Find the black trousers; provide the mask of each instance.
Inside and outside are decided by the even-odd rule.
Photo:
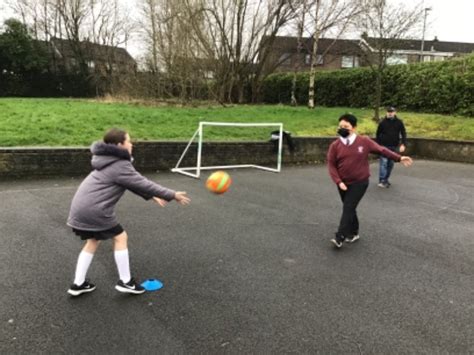
[[[343,203],[343,209],[338,230],[336,234],[340,239],[344,239],[346,237],[350,237],[359,233],[359,223],[357,215],[356,209],[360,201],[364,195],[368,187],[368,180],[361,182],[355,183],[347,186],[348,189],[345,192],[338,187],[339,194]]]

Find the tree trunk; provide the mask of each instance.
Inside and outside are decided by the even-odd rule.
[[[383,68],[378,68],[376,80],[376,91],[374,107],[374,121],[378,123],[380,120],[380,108],[381,104],[382,88],[382,80]]]
[[[258,80],[254,80],[252,81],[251,90],[252,90],[251,97],[251,102],[254,104],[260,102],[260,93],[261,85],[260,85]]]
[[[297,106],[296,91],[297,72],[297,70],[296,69],[293,74],[292,84],[291,95],[291,105],[293,106]]]
[[[307,5],[307,0],[303,2],[302,16],[301,21],[299,26],[299,30],[297,40],[297,52],[296,59],[294,63],[294,69],[292,82],[291,97],[291,106],[297,106],[296,91],[297,74],[299,70],[300,65],[300,59],[302,43],[302,39],[304,30],[305,17]]]
[[[245,101],[245,85],[244,80],[243,80],[239,78],[238,91],[238,102],[239,104],[243,104]]]
[[[376,75],[376,89],[374,107],[374,120],[377,124],[380,119],[380,109],[382,98],[382,78],[385,67],[385,62],[387,56],[385,52],[381,51],[378,56],[378,61]]]
[[[314,101],[315,93],[315,74],[317,62],[317,56],[318,42],[320,34],[319,32],[320,30],[318,27],[320,4],[321,0],[316,0],[315,17],[314,16],[315,26],[315,31],[313,37],[313,45],[311,65],[310,74],[309,86],[308,101],[308,107],[313,110],[315,106],[315,99]]]
[[[313,38],[313,48],[311,64],[309,83],[308,105],[309,109],[314,109],[315,107],[315,81],[316,63],[317,57],[318,39],[317,34],[316,32]]]

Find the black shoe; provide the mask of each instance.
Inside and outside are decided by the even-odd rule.
[[[360,239],[360,236],[357,234],[351,237],[345,238],[345,240],[343,241],[350,243],[352,243]]]
[[[334,244],[336,248],[341,248],[343,244],[344,239],[337,235],[336,234],[335,238],[331,239],[330,241]]]
[[[121,280],[120,279],[115,287],[117,291],[124,293],[137,294],[141,294],[145,292],[146,290],[132,278],[131,279],[128,283],[125,283]]]
[[[86,279],[83,284],[79,286],[73,283],[67,293],[73,296],[78,296],[84,293],[88,293],[94,291],[97,287],[93,284],[89,283],[89,280]]]
[[[388,180],[386,183],[386,187],[388,188],[392,185],[391,184]]]

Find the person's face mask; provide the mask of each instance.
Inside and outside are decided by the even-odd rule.
[[[341,137],[345,138],[349,136],[350,134],[350,130],[346,128],[340,127],[337,131],[337,132]]]

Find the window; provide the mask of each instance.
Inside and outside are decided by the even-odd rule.
[[[431,56],[427,55],[424,55],[423,58],[423,62],[430,62],[431,60]]]
[[[408,62],[408,56],[406,55],[398,55],[394,54],[387,58],[386,63],[388,65],[407,64]]]
[[[290,53],[284,53],[280,56],[279,60],[279,64],[280,63],[284,65],[289,65],[291,62],[291,58],[292,54]]]
[[[351,68],[358,67],[359,65],[359,58],[355,56],[342,56],[341,67],[342,68]]]
[[[214,72],[210,70],[206,70],[205,72],[204,70],[204,77],[207,79],[213,79],[214,77]]]
[[[116,63],[107,63],[106,66],[107,70],[110,72],[115,71],[113,72],[117,72],[119,68],[118,64]]]
[[[88,68],[93,69],[95,68],[95,62],[91,60],[87,62]]]
[[[316,57],[316,65],[322,65],[324,64],[324,60],[323,56],[318,54]],[[305,59],[305,64],[307,65],[311,65],[312,55],[310,54],[306,54]]]
[[[439,61],[444,61],[445,59],[445,57],[443,56],[435,56],[434,59],[434,61],[438,62]]]
[[[356,56],[354,58],[354,67],[358,67],[360,66],[359,62],[359,58],[360,57]]]
[[[324,63],[324,61],[323,56],[318,54],[316,57],[316,65],[323,65]]]

